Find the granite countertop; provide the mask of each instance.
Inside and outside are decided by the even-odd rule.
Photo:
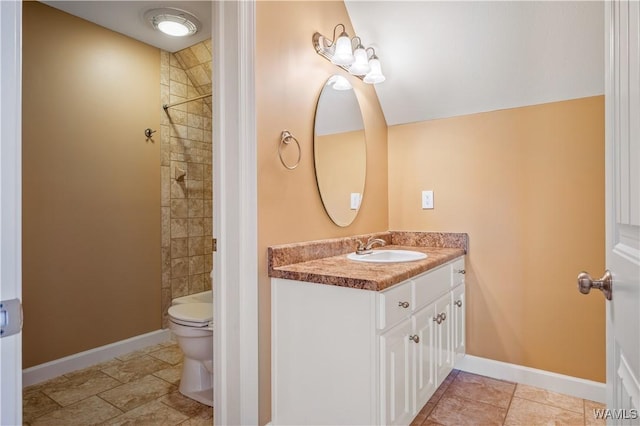
[[[461,256],[467,252],[464,248],[452,247],[430,247],[395,245],[389,245],[382,248],[386,250],[398,249],[418,251],[427,254],[427,259],[409,262],[389,263],[370,263],[351,260],[344,254],[285,265],[270,267],[269,275],[274,278],[279,278],[376,291],[380,291],[411,278]]]

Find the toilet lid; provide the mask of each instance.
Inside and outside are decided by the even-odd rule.
[[[168,308],[168,313],[171,318],[191,323],[210,323],[213,319],[213,303],[187,303],[172,306]]]

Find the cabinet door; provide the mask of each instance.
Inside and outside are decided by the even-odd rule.
[[[452,339],[454,358],[454,363],[463,357],[466,351],[465,344],[465,312],[466,308],[465,293],[465,285],[462,284],[452,290],[452,315],[453,319],[452,328]]]
[[[435,366],[435,352],[434,347],[435,335],[437,324],[434,320],[435,314],[435,304],[433,303],[414,314],[413,319],[414,323],[413,326],[414,333],[412,343],[414,359],[413,390],[413,405],[414,415],[420,410],[433,394],[437,388]]]
[[[413,342],[409,340],[412,325],[410,319],[406,319],[397,326],[383,334],[379,336],[380,344],[380,373],[381,421],[387,425],[406,425],[410,423],[413,417],[411,390],[412,383],[411,376],[413,357],[411,353]]]
[[[438,387],[453,368],[453,357],[451,331],[452,318],[451,303],[451,295],[448,293],[435,302],[435,316],[440,318],[439,323],[436,321],[436,330],[435,334],[436,340],[434,347],[436,354],[435,358],[436,380]]]

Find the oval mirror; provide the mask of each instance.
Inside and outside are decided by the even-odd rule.
[[[328,215],[336,225],[343,227],[350,225],[357,215],[364,191],[366,172],[366,146],[362,114],[353,88],[345,76],[333,75],[326,82],[321,92],[316,110],[314,133],[314,158],[317,183],[323,204]]]

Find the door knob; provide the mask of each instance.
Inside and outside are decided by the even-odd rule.
[[[409,340],[411,340],[415,342],[415,343],[419,343],[420,340],[418,335],[411,335],[410,337],[409,335]]]
[[[612,276],[609,270],[606,270],[603,276],[600,280],[593,280],[588,273],[583,271],[579,274],[577,279],[578,283],[578,287],[579,291],[583,294],[588,294],[592,288],[595,288],[601,290],[607,300],[612,300]]]

